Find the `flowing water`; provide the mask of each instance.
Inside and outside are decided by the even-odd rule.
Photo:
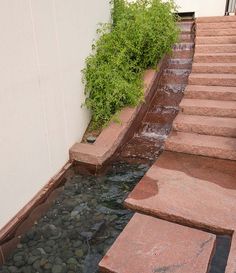
[[[17,247],[3,267],[0,268],[0,273],[68,273],[93,273],[98,272],[98,264],[109,248],[128,222],[132,216],[133,212],[124,208],[122,203],[128,194],[147,171],[149,167],[148,165],[131,165],[124,163],[117,163],[112,165],[109,172],[105,175],[99,177],[78,175],[74,174],[67,181],[62,192],[48,211],[26,234],[21,240]]]

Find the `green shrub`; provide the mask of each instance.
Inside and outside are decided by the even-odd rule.
[[[85,103],[92,113],[92,124],[95,129],[105,124],[121,109],[126,106],[133,106],[138,104],[143,98],[143,89],[142,78],[144,70],[148,68],[154,68],[166,52],[170,52],[172,45],[176,42],[179,30],[176,26],[175,6],[172,0],[170,0],[164,3],[160,0],[140,0],[130,3],[124,0],[112,0],[112,24],[105,24],[97,31],[100,35],[99,39],[93,46],[93,53],[86,59],[86,68],[83,70],[85,83],[85,91],[87,98]]]

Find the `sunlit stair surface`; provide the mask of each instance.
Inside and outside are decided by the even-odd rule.
[[[213,252],[216,236],[212,234],[183,226],[140,214],[136,213],[114,244],[100,263],[100,268],[101,272],[120,273],[168,272],[183,273],[191,272],[198,273],[208,273],[208,265]]]
[[[188,85],[185,90],[185,95],[180,104],[180,112],[173,124],[173,131],[165,143],[165,149],[171,151],[200,155],[232,160],[236,160],[236,44],[236,20],[235,16],[229,16],[225,17],[210,17],[198,18],[196,21],[196,46],[193,61],[192,72],[189,77]]]

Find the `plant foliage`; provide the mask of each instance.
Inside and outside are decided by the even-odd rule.
[[[143,98],[143,89],[142,78],[144,70],[148,68],[155,67],[165,53],[170,52],[172,45],[176,42],[179,32],[176,25],[175,6],[173,0],[168,0],[163,3],[161,0],[138,0],[130,3],[125,0],[112,0],[112,23],[102,25],[98,32],[100,37],[93,46],[93,52],[86,60],[86,66],[83,71],[85,84],[85,93],[87,97],[85,104],[92,111],[92,122],[94,129],[104,125],[121,109],[126,106],[133,106],[138,104]]]

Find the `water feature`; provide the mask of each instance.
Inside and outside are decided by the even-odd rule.
[[[131,140],[125,145],[119,157],[122,161],[113,164],[107,174],[97,177],[73,173],[64,186],[61,193],[46,214],[34,224],[32,228],[22,237],[21,241],[5,263],[0,269],[0,273],[81,273],[93,273],[98,272],[98,264],[132,216],[133,212],[123,207],[123,202],[127,195],[140,180],[154,160],[159,156],[163,149],[164,141],[170,132],[172,122],[179,110],[178,106],[186,86],[192,63],[193,39],[195,35],[183,33],[182,42],[174,46],[174,56],[170,56],[163,74],[155,96],[144,119],[140,123],[140,127]],[[212,260],[209,273],[224,273],[230,245],[230,237],[224,236],[217,236],[216,252]],[[189,23],[182,27],[186,31],[192,27]],[[137,163],[133,164],[124,163],[123,160]],[[146,163],[140,165],[141,161]]]
[[[228,256],[229,254],[231,243],[231,237],[226,235],[218,235],[216,238],[216,246],[215,253],[210,264],[209,272],[207,273],[224,273],[226,268]]]
[[[72,175],[68,180],[64,186],[64,190],[54,202],[53,206],[49,210],[25,235],[5,264],[0,270],[1,273],[67,273],[77,273],[81,272],[86,273],[93,273],[98,271],[98,264],[101,259],[128,222],[134,213],[128,210],[123,207],[123,202],[127,195],[133,188],[146,172],[149,167],[148,165],[131,165],[123,163],[115,163],[111,167],[108,173],[99,177],[78,175]]]

